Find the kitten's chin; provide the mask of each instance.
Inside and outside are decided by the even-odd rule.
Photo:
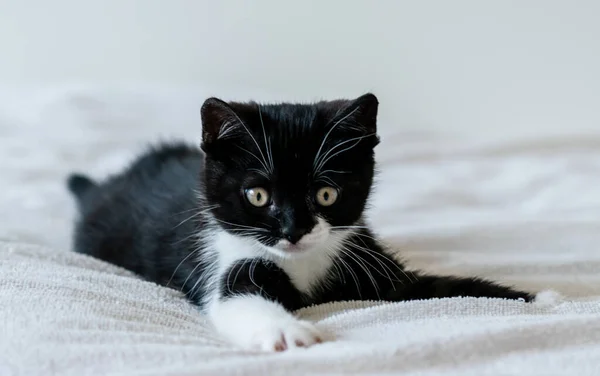
[[[280,240],[278,243],[271,247],[267,247],[268,251],[276,256],[284,259],[297,258],[303,257],[309,254],[317,248],[319,248],[316,245],[299,242],[300,243],[293,244],[285,240]]]
[[[282,241],[273,246],[266,248],[270,253],[280,258],[288,259],[292,258],[303,257],[311,252],[311,250],[315,247],[311,247],[307,245],[299,244],[283,243],[282,245]]]
[[[313,244],[309,244],[301,242],[294,244],[286,240],[281,240],[273,247],[279,251],[292,254],[300,254],[305,252],[309,252],[313,248],[315,248]]]

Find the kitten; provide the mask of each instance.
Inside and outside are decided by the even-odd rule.
[[[532,301],[533,295],[480,279],[433,276],[408,272],[375,237],[362,218],[371,189],[374,173],[374,148],[379,142],[376,126],[378,99],[367,93],[355,100],[343,100],[305,104],[284,104],[229,103],[213,98],[206,100],[201,109],[203,132],[201,149],[183,144],[160,145],[141,156],[125,171],[99,185],[83,175],[71,175],[68,186],[77,198],[80,214],[74,236],[75,250],[127,268],[151,281],[182,290],[190,301],[204,310],[218,331],[231,342],[244,348],[274,351],[310,346],[323,340],[322,333],[311,323],[297,319],[291,312],[305,306],[343,300],[381,300],[394,301],[462,296],[494,297]]]

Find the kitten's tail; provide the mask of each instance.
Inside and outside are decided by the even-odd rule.
[[[67,184],[68,188],[79,201],[83,198],[84,194],[93,188],[97,187],[97,184],[93,180],[86,176],[81,174],[74,173],[70,175],[67,179]]]

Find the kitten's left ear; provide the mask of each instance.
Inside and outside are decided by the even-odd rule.
[[[353,107],[357,109],[357,111],[354,115],[354,117],[362,126],[366,128],[369,133],[377,133],[377,121],[378,105],[379,103],[377,98],[373,93],[368,93],[361,96],[355,100],[350,107]]]
[[[377,123],[378,101],[377,97],[371,93],[367,93],[348,103],[344,107],[331,122],[332,124],[339,123],[340,126],[349,130],[356,130],[366,134],[376,134],[377,130]]]
[[[212,97],[205,101],[201,108],[202,134],[202,142],[203,148],[207,145],[211,144],[219,139],[223,139],[233,135],[242,122],[231,106],[227,103],[217,98]]]

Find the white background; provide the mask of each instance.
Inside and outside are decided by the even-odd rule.
[[[381,121],[405,129],[456,131],[481,134],[513,134],[519,132],[533,134],[600,129],[600,2],[591,0],[465,1],[327,0],[277,1],[124,0],[83,1],[78,0],[0,0],[0,82],[4,87],[72,84],[113,86],[150,84],[168,87],[212,87],[215,95],[234,92],[239,88],[271,93],[285,99],[307,100],[339,96],[352,97],[367,91],[374,91],[382,101]]]

